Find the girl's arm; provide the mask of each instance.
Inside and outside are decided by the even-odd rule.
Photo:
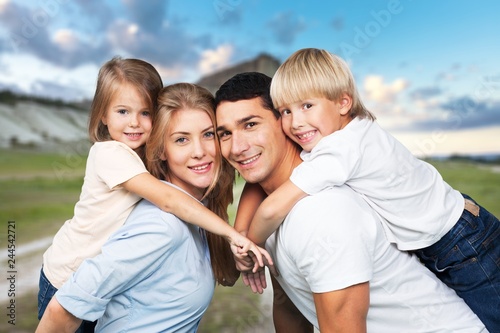
[[[269,254],[264,250],[239,233],[231,226],[218,216],[189,195],[169,185],[162,182],[148,173],[142,173],[121,184],[128,191],[134,193],[151,202],[164,211],[175,215],[185,221],[196,225],[212,233],[225,237],[230,244],[234,254],[246,253],[250,251],[256,256],[256,260],[254,270],[265,265],[262,256],[272,265],[272,260]]]
[[[266,198],[259,207],[255,213],[248,232],[248,237],[257,244],[263,244],[266,240],[279,226],[293,207],[300,199],[301,199],[308,195],[295,185],[289,180],[288,180]]]

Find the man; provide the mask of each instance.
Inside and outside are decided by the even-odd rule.
[[[274,235],[269,238],[266,246],[273,256],[280,275],[277,279],[289,297],[304,316],[323,333],[336,331],[357,332],[428,332],[447,331],[482,332],[486,331],[479,319],[452,290],[448,288],[418,262],[415,257],[399,251],[386,241],[379,218],[360,196],[345,186],[330,189],[304,199],[297,204]],[[237,170],[248,183],[258,183],[268,195],[289,178],[294,167],[301,163],[298,148],[282,133],[279,115],[273,108],[269,95],[270,78],[260,73],[243,73],[235,76],[222,85],[216,94],[217,132],[221,140],[222,154]],[[274,306],[274,318],[277,331],[290,332],[299,331],[300,317],[293,314],[293,309],[283,302]],[[247,230],[248,226],[237,225],[239,229]]]

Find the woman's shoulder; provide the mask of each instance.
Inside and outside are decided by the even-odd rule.
[[[145,221],[150,221],[148,222],[151,226],[155,225],[157,229],[165,230],[169,233],[181,233],[185,232],[186,225],[185,222],[180,219],[175,215],[171,213],[163,211],[152,203],[144,199],[142,199],[136,206],[132,211],[127,220],[124,224],[137,224],[141,225]]]

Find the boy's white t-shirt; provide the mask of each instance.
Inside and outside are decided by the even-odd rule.
[[[79,266],[84,259],[93,257],[100,253],[102,246],[112,233],[121,227],[135,205],[141,198],[135,194],[129,192],[119,185],[136,176],[147,171],[141,158],[130,148],[126,145],[117,141],[96,142],[90,149],[80,198],[75,206],[73,218],[67,221],[56,234],[51,245],[43,255],[43,271],[52,285],[59,289],[69,277]]]
[[[302,163],[293,171],[290,180],[303,191],[309,194],[314,194],[328,187],[346,184],[364,197],[373,209],[377,211],[387,221],[383,224],[388,241],[398,244],[399,250],[410,250],[424,248],[433,244],[445,235],[459,219],[464,209],[464,199],[460,192],[453,189],[444,181],[438,171],[431,165],[417,158],[403,145],[378,125],[375,121],[355,118],[343,129],[323,138],[310,152],[301,151]]]
[[[307,197],[298,202],[275,233],[267,239],[266,248],[275,260],[276,267],[280,273],[276,278],[292,301],[309,321],[319,329],[313,294],[336,291],[364,282],[369,282],[370,300],[367,318],[367,331],[384,333],[417,332],[487,332],[480,320],[457,294],[420,263],[415,255],[400,251],[386,240],[380,218],[360,196],[347,186],[338,186]]]

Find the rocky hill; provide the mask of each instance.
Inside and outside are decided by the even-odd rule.
[[[0,122],[2,125],[2,131],[0,131],[0,148],[6,149],[13,148],[30,148],[46,150],[53,150],[62,144],[87,140],[87,130],[88,112],[76,106],[56,106],[38,101],[18,101],[14,103],[6,103],[0,99]]]
[[[91,105],[88,101],[76,103],[57,100],[51,100],[39,97],[19,95],[9,91],[0,91],[0,123],[2,127],[0,134],[0,149],[21,148],[27,148],[41,150],[57,150],[62,146],[88,140],[87,130],[88,114]],[[224,69],[200,79],[197,83],[214,93],[220,85],[236,73],[250,71],[258,71],[273,76],[280,64],[278,60],[267,54],[261,54],[255,58]]]

